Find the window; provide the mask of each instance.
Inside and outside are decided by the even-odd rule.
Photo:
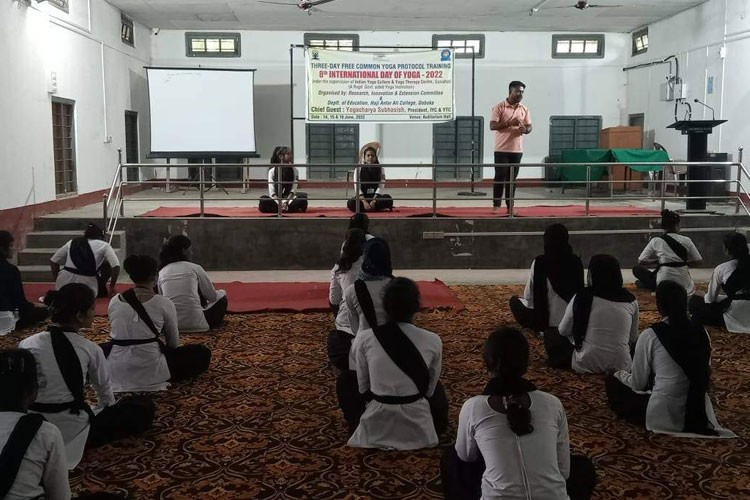
[[[121,41],[124,43],[133,47],[135,46],[134,41],[134,24],[132,20],[125,16],[121,14]]]
[[[304,33],[304,45],[311,47],[317,47],[330,50],[351,51],[357,51],[359,47],[359,35],[326,34],[320,33]]]
[[[73,101],[53,99],[52,106],[53,144],[54,157],[55,187],[57,195],[65,195],[77,192],[74,139],[74,105]]]
[[[549,157],[551,162],[559,162],[561,158],[561,151],[567,149],[593,149],[598,147],[601,128],[602,116],[551,116],[550,121],[549,148]]]
[[[472,167],[438,166],[442,164],[452,164],[463,163],[467,164],[480,163],[483,149],[483,117],[477,117],[463,116],[449,122],[433,124],[433,162],[436,166],[436,178],[440,180],[450,179],[463,180],[470,179]]]
[[[308,170],[310,179],[338,179],[345,178],[348,171],[352,169],[352,165],[357,163],[359,151],[359,124],[307,124],[306,126]],[[343,166],[315,166],[315,164],[340,164]]]
[[[648,28],[644,28],[644,29],[634,32],[632,36],[632,54],[633,56],[641,54],[647,52],[648,48]]]
[[[473,53],[475,58],[484,58],[484,53],[485,39],[484,35],[467,35],[437,34],[432,36],[432,47],[436,49],[441,48],[454,48],[455,58],[467,58],[471,59]]]
[[[48,0],[48,3],[67,13],[69,12],[69,4],[68,0]]]
[[[605,43],[604,35],[580,35],[575,34],[571,35],[552,35],[552,58],[603,58]]]
[[[186,55],[189,57],[240,57],[241,53],[240,48],[240,33],[201,33],[189,32],[185,34],[186,40]]]

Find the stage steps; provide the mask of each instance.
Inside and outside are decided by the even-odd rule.
[[[25,248],[19,251],[17,256],[19,269],[25,282],[52,282],[52,275],[49,263],[53,254],[69,240],[81,236],[82,232],[82,221],[69,221],[71,219],[45,218],[35,220],[35,231],[27,234]],[[126,256],[125,249],[125,231],[121,230],[114,233],[112,245],[118,257],[122,262]],[[44,227],[46,223],[39,224],[41,220],[60,220],[56,225],[68,228],[64,229],[39,230],[40,225]],[[50,226],[55,227],[53,222]]]

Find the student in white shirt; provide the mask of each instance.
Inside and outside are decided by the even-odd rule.
[[[167,298],[154,293],[157,276],[157,263],[152,257],[144,255],[132,255],[125,258],[124,267],[136,287],[112,298],[109,305],[109,316],[112,340],[103,346],[111,373],[113,392],[144,392],[166,390],[169,381],[175,382],[194,377],[208,370],[212,352],[204,345],[192,344],[179,347],[179,338],[177,314],[174,304]]]
[[[559,331],[546,331],[544,337],[549,365],[555,368],[572,369],[578,373],[605,373],[611,370],[629,369],[631,364],[631,346],[635,345],[638,333],[639,309],[635,296],[623,288],[623,280],[619,262],[613,256],[600,254],[592,257],[589,266],[588,278],[590,286],[577,293],[568,305],[559,326]]]
[[[710,384],[710,359],[711,349],[710,338],[703,327],[690,319],[687,313],[687,293],[681,285],[671,281],[663,281],[657,286],[656,295],[657,307],[662,320],[642,332],[637,341],[631,371],[619,370],[606,378],[606,390],[609,406],[623,419],[657,433],[665,433],[690,437],[736,437],[732,432],[720,427],[716,419],[708,392]]]
[[[360,167],[355,169],[354,180],[355,197],[348,200],[347,207],[353,212],[382,211],[393,210],[393,200],[390,195],[383,193],[386,179],[384,169],[379,162],[378,156],[381,146],[378,142],[370,142],[362,147],[360,151]]]
[[[665,209],[662,213],[661,226],[665,233],[650,240],[638,259],[638,264],[632,270],[636,279],[636,286],[654,291],[661,281],[670,280],[678,283],[686,289],[688,296],[692,295],[694,291],[694,285],[689,271],[689,267],[699,267],[702,263],[702,257],[695,246],[691,239],[678,233],[680,229],[680,216],[675,212]],[[657,267],[653,272],[649,267]]]
[[[95,298],[89,287],[78,282],[63,286],[53,297],[51,323],[47,331],[35,334],[20,342],[19,347],[30,350],[36,359],[40,385],[37,400],[31,407],[32,411],[42,413],[44,417],[60,429],[65,443],[68,467],[72,469],[80,462],[85,447],[95,447],[126,437],[143,432],[151,426],[155,411],[154,404],[150,399],[142,397],[125,398],[116,403],[111,387],[110,374],[104,354],[100,347],[80,334],[78,330],[91,327],[94,317],[94,306]],[[92,409],[85,400],[85,381],[90,382],[96,392],[98,405]]]
[[[90,287],[96,296],[103,297],[114,295],[116,284],[120,269],[120,263],[113,249],[104,239],[104,234],[103,230],[91,222],[84,232],[83,236],[69,241],[58,250],[50,259],[51,272],[56,283],[55,289],[58,290],[68,283],[83,283]],[[107,281],[109,281],[109,290],[107,290]]]
[[[355,357],[359,392],[368,402],[348,445],[355,447],[395,450],[409,450],[437,446],[439,435],[446,430],[448,422],[448,404],[445,392],[439,381],[442,364],[442,342],[438,334],[413,326],[413,318],[420,307],[420,296],[416,283],[406,278],[394,278],[386,288],[383,301],[388,317],[386,324],[359,332],[351,348]]]
[[[350,348],[354,336],[349,323],[349,314],[343,293],[357,278],[361,269],[363,248],[365,243],[365,233],[360,229],[348,229],[341,255],[331,271],[331,278],[329,288],[329,302],[335,317],[335,329],[331,331],[328,337],[328,354],[332,364],[341,370],[348,370]]]
[[[540,332],[557,327],[571,298],[584,287],[584,276],[583,267],[580,257],[574,254],[569,242],[568,230],[563,224],[555,223],[546,228],[544,235],[544,254],[537,256],[532,263],[523,298],[513,296],[509,303],[510,309],[517,322],[522,326]]]
[[[224,290],[216,290],[206,272],[200,265],[190,262],[192,254],[190,239],[182,234],[171,237],[161,250],[160,257],[160,267],[157,285],[159,292],[174,303],[177,311],[179,332],[183,333],[196,332],[203,332],[220,327],[227,310],[228,300]]]
[[[730,233],[724,236],[724,252],[733,259],[721,264],[715,268],[709,285],[708,292],[702,297],[697,294],[692,296],[689,302],[689,310],[694,320],[704,325],[726,327],[728,331],[735,333],[750,333],[750,254],[745,236],[739,233]]]
[[[22,349],[0,351],[0,437],[1,461],[6,467],[0,470],[0,498],[8,500],[30,500],[43,497],[47,500],[67,500],[71,498],[63,438],[58,428],[45,420],[41,415],[28,413],[29,407],[36,398],[39,387],[35,357],[30,352]]]
[[[291,148],[284,146],[277,146],[272,153],[270,163],[279,165],[278,167],[270,168],[268,174],[268,195],[261,196],[259,202],[259,211],[263,213],[278,213],[279,209],[278,201],[281,201],[281,211],[285,213],[291,213],[306,212],[308,206],[307,193],[297,192],[299,177],[299,170],[293,166],[293,157]]]
[[[490,336],[484,345],[484,362],[492,377],[481,396],[472,397],[465,402],[460,413],[455,447],[447,449],[441,463],[441,473],[446,499],[466,500],[504,498],[521,499],[589,499],[596,483],[596,476],[592,462],[586,457],[571,455],[566,414],[560,400],[552,395],[537,389],[535,385],[524,377],[528,368],[529,346],[523,334],[515,328],[501,327]]]
[[[382,238],[373,238],[365,243],[361,269],[354,283],[344,290],[344,299],[348,313],[349,323],[352,334],[355,338],[359,332],[387,322],[387,314],[383,305],[383,295],[386,287],[393,277],[390,250],[388,244]],[[353,432],[359,417],[364,410],[365,401],[361,396],[358,389],[355,361],[352,350],[350,350],[347,369],[341,371],[337,379],[337,394],[340,407],[349,425],[349,432]]]

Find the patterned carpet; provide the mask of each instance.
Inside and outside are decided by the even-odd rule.
[[[440,449],[411,452],[382,452],[346,448],[346,429],[336,405],[333,368],[328,367],[324,344],[332,320],[329,314],[229,315],[226,327],[219,334],[183,337],[183,342],[206,342],[215,354],[208,374],[156,396],[158,411],[155,427],[140,439],[130,439],[87,452],[80,466],[70,476],[74,492],[109,490],[134,499],[304,499],[406,499],[441,498],[438,464]],[[544,366],[542,342],[533,338],[530,378],[542,389],[556,394],[567,410],[573,451],[593,457],[599,480],[594,498],[725,499],[750,498],[750,453],[747,440],[694,440],[655,435],[616,420],[606,405],[602,377],[555,371]],[[462,401],[480,392],[487,378],[481,364],[482,342],[497,324],[512,322],[506,299],[522,290],[518,285],[485,287],[452,287],[468,308],[460,313],[437,311],[419,314],[415,323],[441,334],[444,344],[443,380],[451,405],[451,428],[440,444],[451,445],[457,417]],[[713,397],[720,423],[746,438],[750,429],[750,337],[713,330]],[[654,298],[638,291],[642,328],[656,320]],[[108,327],[105,320],[97,319],[91,340],[103,341]],[[0,347],[11,347],[30,332],[23,332],[0,339]]]

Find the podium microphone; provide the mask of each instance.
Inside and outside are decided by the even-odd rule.
[[[715,112],[714,108],[711,107],[699,100],[700,99],[695,98],[693,102],[698,103],[712,111],[712,120],[716,121],[715,120]]]

